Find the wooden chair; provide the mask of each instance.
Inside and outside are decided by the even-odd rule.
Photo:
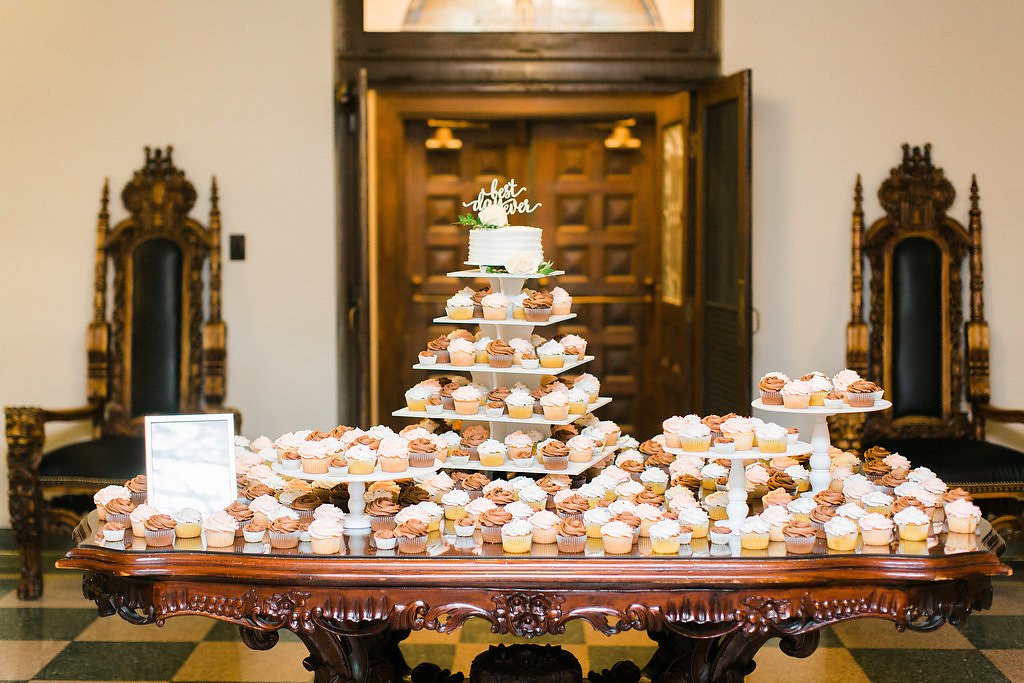
[[[881,185],[878,196],[885,213],[865,230],[860,176],[856,180],[852,226],[852,316],[847,328],[847,366],[882,384],[894,408],[856,420],[834,420],[834,444],[857,448],[880,444],[932,469],[951,486],[961,486],[983,501],[986,511],[1003,533],[1020,533],[1024,488],[1024,453],[985,441],[986,421],[1024,423],[1024,411],[999,409],[990,404],[989,327],[984,315],[982,255],[982,224],[977,181],[972,177],[968,227],[946,214],[956,195],[953,186],[932,163],[930,145],[912,148],[904,144],[902,162]],[[961,267],[969,256],[970,320],[963,324]],[[865,323],[863,257],[870,265],[870,318]]]
[[[122,201],[130,215],[111,228],[108,210],[109,185],[104,183],[99,214],[95,258],[93,318],[87,333],[87,406],[64,410],[24,407],[6,407],[10,516],[21,554],[21,576],[17,595],[22,599],[38,598],[42,591],[40,539],[43,531],[67,530],[77,524],[80,513],[66,507],[70,496],[89,496],[102,486],[120,483],[145,469],[142,430],[144,415],[224,411],[226,326],[221,319],[221,231],[216,178],[212,181],[208,228],[188,216],[197,196],[193,186],[173,163],[171,150],[146,148],[144,165],[122,191]],[[47,451],[44,447],[44,426],[49,422],[91,420],[94,438]],[[108,266],[113,272],[110,316],[107,309]],[[204,298],[204,274],[208,277],[209,299]]]

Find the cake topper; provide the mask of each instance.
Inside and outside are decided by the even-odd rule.
[[[541,206],[541,203],[530,204],[528,198],[516,199],[528,189],[524,186],[517,186],[516,180],[512,178],[499,188],[497,179],[493,179],[489,189],[481,188],[476,199],[466,202],[461,205],[477,213],[478,217],[468,214],[459,216],[456,224],[479,229],[494,229],[508,226],[508,215],[519,213],[531,213]]]

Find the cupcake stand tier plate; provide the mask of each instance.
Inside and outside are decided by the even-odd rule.
[[[515,466],[508,458],[502,466],[482,466],[477,460],[464,465],[454,465],[447,461],[441,465],[446,469],[456,469],[486,472],[498,472],[524,474],[536,474],[541,475],[551,473],[563,474],[571,477],[576,476],[589,469],[601,465],[610,458],[611,454],[595,456],[586,462],[568,462],[566,468],[562,470],[553,470],[545,468],[544,464],[536,463],[527,467]]]
[[[690,452],[674,448],[664,448],[665,451],[675,455],[694,455],[711,459],[731,460],[731,464],[728,485],[728,503],[726,508],[730,527],[734,536],[738,537],[743,520],[747,517],[749,510],[747,499],[745,469],[743,463],[747,460],[769,459],[784,456],[792,457],[805,455],[812,452],[811,444],[803,442],[788,444],[785,453],[763,453],[756,448],[731,454],[718,454],[713,451],[701,452]]]
[[[454,366],[450,364],[414,364],[414,369],[440,373],[457,372],[469,372],[473,381],[491,387],[521,383],[531,389],[539,387],[542,378],[568,372],[594,360],[594,356],[586,356],[581,360],[566,361],[562,368],[545,368],[525,369],[520,366],[505,368],[492,368],[485,364],[475,364],[471,366]],[[433,414],[403,408],[392,413],[395,417],[459,420],[466,422],[488,422],[491,437],[500,441],[516,430],[570,424],[583,416],[574,414],[563,420],[549,420],[537,414],[528,419],[514,419],[505,414],[496,418],[487,417],[482,408],[478,414],[467,416],[448,410]],[[546,321],[536,322],[512,318],[511,306],[506,320],[489,320],[482,318],[455,320],[447,316],[435,318],[437,324],[478,325],[485,335],[494,339],[529,338],[535,327],[553,326],[576,317],[575,313],[553,316]],[[554,271],[545,274],[535,273],[526,275],[502,273],[486,273],[476,268],[448,273],[448,277],[464,279],[487,279],[493,291],[501,292],[511,299],[519,294],[528,280],[561,276],[565,271]],[[585,468],[592,466],[582,463],[569,463],[570,470],[552,471],[538,465],[528,468],[483,468],[476,461],[453,469],[487,470],[544,474],[551,472],[569,473],[576,465]],[[586,408],[590,413],[608,404],[612,398],[600,397]]]
[[[812,494],[828,488],[831,482],[830,465],[830,439],[827,422],[828,417],[838,414],[865,413],[886,410],[892,407],[892,402],[882,399],[876,400],[872,407],[853,407],[846,405],[841,408],[811,407],[804,409],[793,409],[775,405],[765,405],[760,398],[752,402],[752,407],[768,412],[785,413],[796,415],[814,415],[814,424],[811,439],[812,455],[810,459],[811,470],[810,479]]]
[[[532,369],[526,369],[516,364],[507,368],[494,368],[484,364],[476,364],[469,366],[457,366],[445,363],[424,364],[420,363],[413,365],[413,369],[440,372],[467,372],[478,373],[482,375],[495,374],[505,374],[528,375],[541,377],[547,375],[558,375],[569,371],[594,360],[594,356],[588,355],[581,360],[566,361],[561,368],[551,368],[539,367]]]
[[[321,481],[332,484],[346,484],[349,494],[349,511],[344,520],[344,526],[348,534],[369,533],[370,522],[365,513],[365,499],[366,483],[387,480],[395,481],[427,477],[437,472],[441,467],[441,463],[435,460],[435,466],[422,468],[409,468],[405,471],[394,473],[377,470],[370,474],[333,476],[306,473],[300,470],[291,470],[284,468],[277,461],[271,465],[271,469],[284,477],[294,478],[310,481]]]
[[[529,419],[517,419],[504,414],[498,417],[488,417],[482,410],[475,415],[463,415],[451,410],[444,410],[439,413],[431,414],[421,411],[411,411],[406,408],[394,411],[391,415],[399,417],[431,418],[449,420],[459,420],[469,422],[488,422],[494,424],[504,424],[525,425],[527,429],[533,426],[553,426],[568,425],[583,416],[579,414],[572,414],[564,420],[548,420],[542,415],[534,413]],[[609,403],[613,400],[608,397],[600,397],[593,403],[589,404],[588,410],[592,411]]]

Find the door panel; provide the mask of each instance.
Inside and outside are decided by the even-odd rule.
[[[395,214],[402,226],[381,225],[381,235],[399,268],[381,263],[380,319],[381,345],[379,414],[383,416],[404,402],[403,391],[425,375],[410,368],[426,339],[452,331],[452,327],[432,323],[453,291],[471,282],[448,279],[445,273],[462,268],[468,245],[467,230],[451,225],[468,201],[495,178],[501,183],[513,176],[528,188],[529,197],[543,206],[521,221],[542,227],[545,255],[567,273],[556,280],[539,282],[546,287],[561,285],[572,294],[578,318],[557,328],[537,328],[538,334],[577,333],[588,339],[588,351],[598,359],[585,369],[602,379],[604,393],[617,399],[600,414],[632,430],[642,409],[634,399],[643,383],[646,348],[653,341],[651,299],[657,264],[656,194],[654,190],[654,125],[642,120],[632,131],[642,142],[639,150],[613,151],[603,146],[611,128],[590,122],[487,121],[452,130],[463,146],[455,150],[428,150],[424,144],[434,133],[424,120],[406,120],[402,168],[404,179],[402,198],[382,196],[380,201],[400,202]]]
[[[693,288],[690,262],[693,256],[690,246],[687,203],[690,195],[689,168],[690,93],[686,92],[664,97],[657,107],[658,172],[660,196],[658,286],[654,302],[656,347],[651,350],[647,365],[646,385],[652,390],[651,419],[647,433],[655,433],[660,428],[657,421],[671,415],[692,413],[696,409],[693,391]]]
[[[588,353],[596,357],[587,369],[601,379],[603,393],[616,399],[599,414],[604,418],[617,421],[627,430],[634,430],[641,417],[640,388],[644,386],[645,353],[653,338],[651,300],[656,265],[653,178],[654,130],[651,122],[640,121],[631,133],[642,142],[638,150],[612,150],[603,145],[610,130],[588,122],[538,122],[531,127],[533,169],[529,194],[543,205],[533,216],[534,224],[545,227],[545,254],[567,273],[557,280],[574,298],[574,309],[580,317],[560,326],[559,332],[579,334],[588,340]]]
[[[381,263],[380,321],[382,357],[380,365],[379,415],[384,416],[404,404],[403,391],[426,376],[411,367],[427,340],[452,331],[452,325],[435,325],[431,320],[443,314],[445,300],[464,285],[479,286],[485,282],[457,281],[446,276],[448,272],[467,268],[463,265],[468,249],[468,231],[452,224],[459,214],[468,211],[461,205],[475,197],[480,188],[497,179],[500,184],[511,177],[525,178],[527,174],[526,156],[528,151],[523,134],[523,125],[510,122],[482,122],[471,128],[459,128],[452,131],[463,146],[458,149],[427,149],[425,144],[435,131],[423,120],[405,121],[405,139],[403,160],[404,192],[401,197],[385,197],[381,201],[398,202],[401,206],[396,213],[401,226],[381,226],[382,240],[390,240],[396,266]]]
[[[696,208],[696,284],[699,332],[696,336],[701,372],[697,374],[699,407],[703,413],[749,412],[751,386],[750,199],[750,71],[745,71],[716,81],[696,92],[698,130]]]

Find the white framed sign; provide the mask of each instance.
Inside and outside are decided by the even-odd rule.
[[[183,508],[194,508],[206,516],[231,504],[236,498],[234,427],[232,414],[202,414],[198,415],[145,416],[145,445],[148,503],[167,515]]]

